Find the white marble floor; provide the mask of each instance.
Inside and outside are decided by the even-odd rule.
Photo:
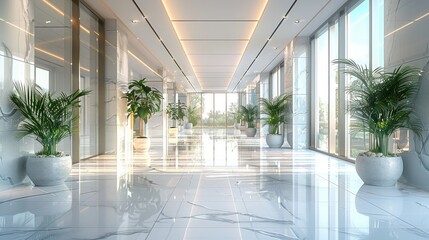
[[[155,141],[149,153],[121,156],[109,155],[99,156],[82,162],[74,166],[72,175],[64,185],[52,187],[36,187],[25,185],[0,192],[0,239],[199,239],[233,240],[275,239],[429,239],[429,193],[403,185],[392,188],[381,188],[364,186],[356,174],[352,164],[308,150],[295,151],[285,148],[268,150],[263,139],[247,138],[237,132],[193,130],[182,134],[176,139],[170,139],[168,148],[163,148]]]

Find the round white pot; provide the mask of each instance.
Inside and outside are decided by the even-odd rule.
[[[246,130],[246,126],[244,125],[240,125],[239,127],[240,131],[245,131]]]
[[[193,123],[186,123],[185,125],[185,129],[192,129],[193,127]]]
[[[282,146],[284,142],[284,137],[283,135],[273,134],[268,134],[266,137],[266,141],[267,145],[271,148],[278,148],[282,147]]]
[[[146,137],[135,137],[133,140],[133,146],[135,151],[144,152],[149,150],[151,143],[150,139]]]
[[[63,157],[28,157],[27,159],[26,168],[27,174],[33,183],[37,186],[47,186],[58,185],[63,184],[68,177],[71,171],[72,165],[72,161],[70,156],[65,156]]]
[[[234,126],[235,129],[240,129],[240,123],[235,123]]]
[[[248,138],[249,137],[254,137],[256,135],[257,129],[255,128],[247,128],[245,131],[245,132]]]
[[[376,186],[381,186],[385,187],[394,186],[399,178],[401,177],[403,170],[403,162],[401,157],[375,157],[359,156],[356,158],[355,167],[357,172],[359,176],[365,184]]]

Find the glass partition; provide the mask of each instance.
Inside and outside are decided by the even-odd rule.
[[[80,10],[80,80],[80,89],[90,90],[92,93],[86,96],[81,99],[80,118],[80,157],[81,159],[90,157],[98,154],[98,51],[99,47],[98,42],[98,19],[85,7],[81,5]]]

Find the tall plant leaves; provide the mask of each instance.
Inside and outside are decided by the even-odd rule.
[[[381,68],[372,69],[358,64],[352,60],[346,59],[340,59],[332,61],[339,65],[344,72],[350,75],[353,81],[347,90],[350,96],[349,110],[356,121],[351,127],[371,133],[376,139],[374,146],[371,146],[371,150],[381,152],[386,155],[388,146],[386,146],[388,137],[395,131],[400,128],[406,128],[410,129],[417,135],[421,134],[422,126],[420,121],[413,112],[412,101],[419,87],[420,70],[409,66],[401,66],[395,69],[391,72],[386,72]]]
[[[72,133],[71,125],[76,116],[73,115],[73,108],[79,106],[80,98],[90,93],[90,91],[85,91],[78,90],[69,95],[60,92],[55,98],[54,93],[50,92],[44,93],[38,85],[26,85],[15,83],[15,90],[10,96],[11,100],[24,117],[26,119],[19,126],[21,133],[21,137],[29,135],[34,135],[36,139],[43,146],[43,150],[39,154],[48,155],[57,155],[56,145],[65,138],[70,136]]]

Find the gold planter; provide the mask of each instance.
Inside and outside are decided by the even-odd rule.
[[[133,146],[135,151],[140,152],[145,152],[149,150],[151,143],[149,138],[145,137],[135,137],[133,140]]]

